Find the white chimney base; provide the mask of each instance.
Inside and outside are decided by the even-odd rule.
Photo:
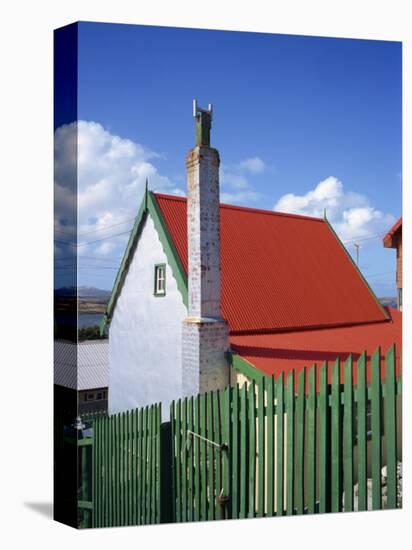
[[[229,385],[230,381],[230,367],[225,355],[228,349],[228,323],[222,319],[212,319],[189,317],[183,321],[182,334],[182,388],[184,397],[221,389]]]

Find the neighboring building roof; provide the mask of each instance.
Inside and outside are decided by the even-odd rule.
[[[77,343],[60,340],[54,341],[54,384],[77,390],[84,390],[108,387],[109,383],[109,371],[108,340],[91,340]]]
[[[343,362],[352,353],[355,360],[365,351],[367,352],[367,374],[370,379],[370,359],[373,352],[380,346],[382,356],[394,343],[396,347],[397,370],[399,374],[400,367],[400,354],[402,343],[402,314],[397,310],[390,308],[389,312],[391,320],[385,323],[370,323],[356,326],[273,334],[235,335],[230,337],[231,349],[249,364],[265,374],[277,377],[282,373],[287,376],[292,370],[298,374],[303,367],[310,367],[314,364],[321,366],[326,360],[331,364],[339,356]],[[354,382],[356,382],[356,369],[354,369]]]
[[[396,237],[402,232],[402,217],[400,217],[384,237],[383,240],[384,247],[391,248],[395,248],[397,245],[397,241]]]
[[[285,331],[383,321],[387,319],[385,312],[327,221],[322,219],[221,204],[221,227],[222,315],[229,323],[231,333],[242,332]],[[156,194],[155,198],[187,279],[187,229],[186,198]]]

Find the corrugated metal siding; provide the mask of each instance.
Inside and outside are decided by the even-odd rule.
[[[370,323],[356,326],[294,332],[253,335],[235,335],[230,338],[231,348],[244,359],[266,374],[273,375],[277,378],[283,372],[286,376],[293,370],[297,375],[304,366],[309,367],[315,364],[321,366],[325,360],[332,364],[338,355],[344,361],[351,352],[356,360],[362,352],[367,351],[367,373],[369,379],[370,373],[370,362],[371,354],[380,346],[383,355],[392,344],[396,343],[397,368],[400,373],[400,356],[402,344],[402,316],[400,312],[394,309],[389,309],[391,320],[381,323]]]
[[[380,321],[385,319],[383,312],[325,221],[320,219],[231,206],[221,204],[222,316],[229,321],[230,331],[282,330]],[[186,199],[157,194],[156,198],[183,265],[187,274],[187,238]]]
[[[75,343],[58,340],[54,342],[54,383],[68,388],[80,390],[108,387],[109,381],[108,341],[104,340]]]

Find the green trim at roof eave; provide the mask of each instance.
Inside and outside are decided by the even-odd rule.
[[[147,214],[151,215],[160,240],[176,281],[184,303],[187,307],[188,300],[187,277],[173,242],[154,195],[151,191],[146,191],[138,212],[128,243],[119,268],[105,314],[100,324],[100,332],[102,336],[110,322],[127,273],[141,230]]]
[[[351,262],[356,271],[374,299],[383,314],[385,319],[389,320],[390,318],[387,312],[380,302],[367,281],[361,272],[348,251],[340,239],[327,218],[324,220],[331,231]]]
[[[128,269],[139,234],[147,213],[147,208],[146,192],[138,211],[123,257],[118,271],[116,277],[106,311],[100,324],[100,334],[103,335],[106,328],[110,322],[113,311],[122,287],[123,282],[128,270]]]
[[[171,268],[183,301],[187,308],[188,303],[188,288],[187,277],[179,256],[161,212],[153,192],[148,192],[147,201],[148,210],[153,220],[169,264]]]
[[[266,376],[263,372],[258,369],[239,355],[237,353],[229,351],[226,355],[229,363],[231,367],[237,370],[244,375],[252,380],[257,382]]]

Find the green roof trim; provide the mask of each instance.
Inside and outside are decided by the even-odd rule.
[[[385,318],[385,319],[389,320],[390,318],[387,312],[380,302],[367,281],[361,272],[350,254],[340,239],[327,218],[324,219],[324,220],[334,236],[338,242],[345,252],[352,264],[367,288],[379,307]]]
[[[184,303],[187,307],[188,300],[187,277],[160,210],[153,192],[148,191],[146,186],[145,193],[137,215],[135,221],[120,267],[117,274],[105,314],[100,324],[100,333],[102,336],[110,323],[119,296],[131,262],[134,254],[135,249],[141,233],[141,230],[148,214],[152,218],[160,240],[176,281]]]
[[[148,210],[153,220],[169,264],[171,268],[179,290],[182,296],[183,301],[186,306],[188,305],[188,289],[187,276],[184,269],[177,251],[171,237],[155,197],[154,193],[149,191],[147,195],[147,204]]]
[[[237,370],[247,377],[257,382],[261,380],[265,377],[265,374],[250,363],[237,354],[233,352],[227,352],[227,358],[229,363],[231,367]]]

